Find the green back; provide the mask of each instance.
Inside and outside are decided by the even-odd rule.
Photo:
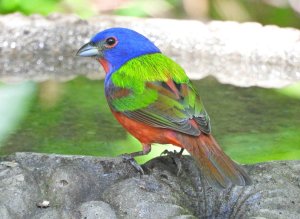
[[[119,69],[111,75],[111,80],[113,87],[108,96],[108,101],[113,110],[124,113],[126,116],[155,127],[167,128],[193,135],[199,135],[201,131],[208,133],[210,132],[209,118],[202,104],[198,95],[184,71],[179,65],[169,58],[160,53],[155,53],[141,56],[130,60]],[[192,125],[189,119],[193,119],[198,123],[198,128]]]

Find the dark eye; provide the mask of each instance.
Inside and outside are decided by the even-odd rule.
[[[107,38],[105,42],[106,42],[106,43],[109,47],[113,47],[116,43],[117,42],[116,38],[112,37],[108,37],[110,38]]]

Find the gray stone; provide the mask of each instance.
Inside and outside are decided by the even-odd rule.
[[[134,208],[130,209],[131,213],[132,214],[128,214],[125,218],[136,218],[155,219],[159,218],[162,219],[166,219],[176,217],[183,217],[187,212],[187,210],[180,206],[174,204],[166,203],[161,203],[157,202],[153,203],[153,202],[144,201],[140,203]],[[195,217],[190,216],[194,219]]]
[[[37,210],[35,214],[32,218],[33,219],[58,219],[62,218],[60,213],[59,213],[57,209],[49,208],[45,209],[43,209]]]
[[[16,218],[15,214],[12,213],[6,206],[2,205],[0,207],[0,218],[7,219],[12,219]]]
[[[55,207],[54,208],[50,207],[52,208],[40,208],[36,210],[34,214],[29,216],[27,215],[23,218],[34,219],[75,219],[79,218],[79,214],[76,213],[72,210],[65,210],[64,207],[59,208]]]
[[[150,175],[141,177],[127,179],[113,185],[103,193],[103,199],[107,202],[112,204],[118,210],[118,214],[123,218],[166,218],[187,213],[187,210],[179,206],[181,197],[180,196],[181,192],[173,193],[174,186],[173,188],[167,183],[165,183]]]
[[[82,218],[172,218],[182,219],[199,218],[233,219],[238,218],[289,218],[293,219],[300,218],[300,161],[277,161],[245,166],[253,181],[253,185],[245,187],[236,186],[223,190],[217,190],[209,187],[203,179],[194,162],[189,156],[183,156],[181,160],[183,169],[181,175],[177,176],[177,169],[170,157],[159,157],[152,160],[143,165],[146,174],[142,176],[131,166],[120,158],[109,158],[28,153],[18,153],[2,158],[0,165],[0,214],[1,218],[69,218],[73,219]],[[37,203],[41,202],[46,199],[51,203],[43,208],[37,207]]]
[[[7,208],[8,212],[12,212],[20,217],[22,215],[30,214],[36,207],[36,202],[40,195],[40,191],[38,186],[31,172],[25,169],[27,167],[23,167],[14,162],[2,162],[0,165],[0,200],[1,206],[5,206]]]
[[[105,219],[117,219],[117,217],[114,211],[109,204],[106,203],[102,201],[90,201],[82,204],[79,208],[80,214],[82,219],[100,219],[98,218]]]
[[[48,190],[47,192],[49,200],[50,200],[57,205],[64,205],[68,209],[72,209],[74,205],[76,206],[87,198],[92,193],[91,189],[96,189],[97,187],[95,182],[95,178],[84,171],[80,166],[74,165],[66,165],[55,168],[48,182]]]
[[[57,14],[46,17],[37,15],[25,16],[17,14],[0,16],[0,80],[4,81],[29,79],[34,80],[59,79],[64,80],[72,78],[78,75],[85,75],[92,78],[104,78],[104,73],[97,62],[87,59],[75,57],[76,51],[96,33],[109,27],[125,27],[133,29],[147,36],[166,54],[183,66],[190,78],[197,79],[210,75],[214,76],[223,83],[229,83],[241,86],[252,86],[281,87],[295,82],[300,79],[299,71],[300,67],[300,31],[292,28],[282,28],[274,26],[263,26],[258,23],[244,23],[215,21],[204,23],[199,21],[162,19],[147,19],[111,16],[101,16],[87,20],[82,20],[74,15],[61,15]]]

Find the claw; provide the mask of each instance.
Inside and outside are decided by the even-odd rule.
[[[122,154],[121,156],[124,162],[128,162],[142,175],[144,175],[144,171],[143,169],[130,154]]]
[[[167,155],[168,155],[169,151],[167,149],[163,151],[162,151],[160,155],[160,156]]]
[[[179,157],[175,156],[177,157],[174,157],[172,158],[175,163],[177,167],[177,171],[176,175],[179,176],[181,174],[182,170],[182,163]]]
[[[174,150],[173,152],[171,151],[165,150],[162,152],[160,156],[165,155],[169,156],[170,157],[171,157],[175,164],[177,168],[177,174],[175,175],[179,176],[181,174],[182,170],[182,163],[180,159],[184,149],[180,149],[182,150],[179,152],[178,152]]]
[[[143,149],[144,150],[135,152],[128,154],[124,154],[120,155],[123,159],[123,161],[128,162],[142,175],[144,175],[144,171],[142,167],[138,164],[134,158],[134,157],[138,156],[147,155],[151,150],[151,144],[141,144],[143,145]]]

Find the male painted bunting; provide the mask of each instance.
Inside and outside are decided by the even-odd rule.
[[[114,116],[124,128],[142,143],[143,150],[130,154],[131,157],[148,154],[153,143],[172,144],[186,150],[193,156],[206,179],[210,184],[220,188],[225,188],[231,185],[249,185],[251,181],[247,173],[224,153],[211,134],[210,120],[197,92],[181,66],[166,56],[146,37],[132,30],[124,28],[110,28],[95,35],[90,42],[82,46],[77,53],[78,56],[95,58],[103,67],[106,73],[105,84],[105,94],[110,108]]]

